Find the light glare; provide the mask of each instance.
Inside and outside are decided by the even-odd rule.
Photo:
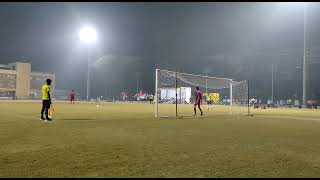
[[[81,41],[87,44],[91,44],[95,42],[97,38],[97,35],[95,29],[91,27],[84,27],[80,30],[79,35],[79,37]]]

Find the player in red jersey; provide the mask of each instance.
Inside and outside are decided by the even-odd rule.
[[[74,104],[75,95],[75,91],[73,90],[69,93],[70,99],[70,104]]]
[[[197,115],[196,111],[196,107],[197,105],[201,113],[201,117],[203,114],[202,110],[200,106],[202,103],[202,93],[200,91],[198,85],[196,88],[195,97],[194,106],[194,110],[195,114],[193,115],[195,116]]]

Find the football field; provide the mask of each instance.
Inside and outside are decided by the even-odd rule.
[[[178,106],[185,117],[181,119],[169,118],[154,118],[154,106],[146,103],[104,103],[97,107],[95,103],[77,103],[73,105],[66,103],[55,103],[54,122],[40,122],[40,116],[41,102],[0,102],[0,177],[320,177],[320,110],[300,109],[249,109],[254,116],[229,115],[222,113],[223,108],[213,106],[208,116],[208,111],[204,108],[205,117],[192,117],[193,105]],[[162,111],[166,111],[165,107]]]

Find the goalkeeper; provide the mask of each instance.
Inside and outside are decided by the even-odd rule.
[[[194,110],[194,114],[195,112],[194,116],[198,115],[197,114],[196,109],[196,107],[197,105],[201,113],[201,117],[203,114],[202,110],[200,106],[202,102],[202,95],[200,91],[198,86],[197,85],[195,95]]]
[[[46,82],[47,83],[42,86],[42,103],[41,116],[41,120],[43,121],[47,120],[48,121],[52,121],[52,119],[47,115],[49,115],[48,112],[50,108],[51,104],[50,87],[52,81],[50,80],[52,79],[47,79]],[[43,116],[45,111],[46,115],[46,120]]]

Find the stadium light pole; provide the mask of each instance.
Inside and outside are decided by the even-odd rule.
[[[302,103],[303,107],[306,107],[306,15],[307,5],[305,2],[303,5],[304,27],[303,28],[303,42],[304,40],[303,45],[304,49],[303,50],[303,88]]]
[[[273,62],[271,65],[271,70],[272,70],[271,74],[271,78],[272,82],[271,83],[271,87],[272,91],[271,96],[272,103],[274,103],[274,70],[275,66],[276,66],[278,65]],[[290,54],[279,54],[279,56],[287,56]],[[281,60],[278,62],[289,62],[287,61],[281,61]]]
[[[87,100],[90,100],[90,51],[90,45],[91,45],[96,42],[97,36],[96,30],[93,27],[87,26],[83,27],[82,27],[79,32],[79,37],[82,43],[83,42],[87,47]]]
[[[303,65],[302,69],[303,73],[302,82],[303,85],[302,90],[302,106],[305,107],[306,107],[306,98],[307,94],[306,77],[307,73],[306,60],[306,31],[307,25],[306,27],[307,16],[306,18],[307,10],[307,2],[300,2],[298,3],[303,3]],[[297,2],[281,2],[281,4],[286,4],[286,6],[291,5],[297,5]]]
[[[274,63],[272,63],[272,75],[271,73],[272,77],[272,95],[271,96],[272,104],[274,104]]]

